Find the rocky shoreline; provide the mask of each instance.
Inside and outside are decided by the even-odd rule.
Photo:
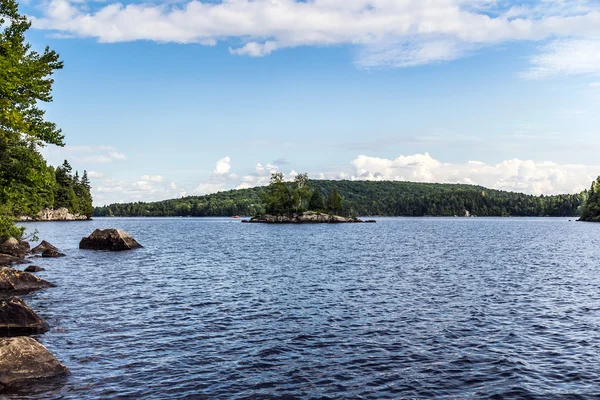
[[[36,216],[21,216],[16,219],[21,222],[38,221],[81,221],[90,220],[91,218],[85,215],[80,214],[76,213],[74,214],[70,213],[67,208],[59,208],[55,210],[53,209],[45,208],[39,212]]]
[[[377,221],[373,220],[368,220],[364,221],[355,217],[345,217],[317,212],[307,211],[309,212],[297,213],[289,215],[271,215],[267,214],[254,217],[249,220],[242,220],[243,223],[256,223],[279,224],[303,224],[326,223],[334,224],[341,223],[373,223]]]
[[[65,256],[53,245],[44,241],[32,249],[27,241],[10,238],[0,244],[0,395],[5,388],[15,385],[26,384],[34,380],[59,377],[68,373],[68,368],[59,361],[41,344],[29,335],[41,335],[51,328],[44,320],[19,297],[37,290],[55,287],[56,285],[38,277],[32,273],[12,268],[16,264],[31,264],[30,257],[42,257],[51,258]],[[81,238],[80,249],[119,251],[143,247],[125,232],[119,229],[97,230],[88,237]],[[45,270],[37,266],[30,266],[26,269],[36,272]]]

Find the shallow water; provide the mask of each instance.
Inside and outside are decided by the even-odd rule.
[[[97,219],[93,221],[65,223],[31,223],[26,226],[67,253],[65,258],[35,260],[47,270],[38,275],[58,285],[23,297],[53,328],[39,339],[72,373],[59,380],[22,387],[0,397],[8,399],[158,398],[162,399],[325,398],[399,399],[404,398],[591,398],[600,395],[600,224],[573,223],[566,219],[379,218],[377,224],[278,226],[242,224],[238,220],[213,218],[133,219]],[[98,227],[120,227],[132,234],[146,248],[130,252],[114,253],[78,250],[78,241]]]

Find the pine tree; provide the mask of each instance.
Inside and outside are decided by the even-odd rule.
[[[337,214],[343,209],[343,201],[342,197],[335,188],[333,188],[329,197],[327,204],[328,211]]]

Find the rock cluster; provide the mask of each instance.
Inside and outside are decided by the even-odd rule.
[[[88,220],[89,217],[77,213],[75,214],[70,213],[68,209],[63,207],[64,208],[52,209],[46,208],[40,211],[37,215],[33,217],[25,216],[20,217],[19,220],[24,221],[67,221]]]
[[[96,229],[90,236],[82,238],[79,245],[79,249],[96,250],[118,251],[129,250],[143,247],[132,236],[120,229]]]
[[[9,299],[0,301],[0,392],[9,386],[38,379],[55,377],[67,373],[68,369],[55,358],[47,349],[34,339],[21,335],[44,334],[49,328],[47,323],[41,318],[20,298],[13,295],[56,286],[26,271],[36,272],[45,270],[37,266],[29,266],[25,272],[7,266],[25,262],[24,257],[28,252],[38,257],[56,257],[65,256],[54,246],[44,240],[29,252],[29,243],[12,238],[0,244],[0,256],[0,299]],[[123,230],[115,229],[97,230],[88,237],[81,240],[80,248],[85,249],[120,251],[143,247]],[[50,217],[42,215],[45,220]]]
[[[32,291],[56,286],[28,272],[23,272],[8,266],[27,262],[24,258],[29,251],[29,244],[24,241],[11,238],[0,245],[0,271],[0,298],[5,299],[0,302],[0,392],[5,388],[11,385],[36,379],[54,377],[66,373],[68,369],[49,353],[47,349],[34,339],[21,335],[43,334],[49,329],[47,323],[39,316],[19,297],[14,297],[15,294],[25,294]],[[58,252],[57,248],[44,241],[30,252],[36,254],[47,252]],[[44,269],[36,266],[30,266],[27,270],[36,272]]]
[[[360,223],[365,222],[360,219],[353,217],[345,217],[309,211],[290,215],[270,215],[268,214],[252,218],[252,219],[243,221],[243,222],[256,223]]]

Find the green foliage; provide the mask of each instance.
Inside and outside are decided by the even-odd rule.
[[[45,111],[39,107],[39,102],[52,102],[53,72],[64,67],[57,53],[46,48],[41,54],[31,49],[31,45],[25,41],[25,32],[32,26],[25,16],[18,14],[18,5],[15,0],[2,0],[0,4],[0,205],[3,222],[2,234],[10,231],[16,235],[21,230],[8,225],[9,217],[36,214],[45,207],[54,207],[57,201],[62,204],[67,181],[64,174],[59,176],[59,183],[53,168],[47,165],[39,151],[39,147],[49,144],[63,146],[63,136],[54,123],[45,120]],[[85,203],[85,210],[91,215],[92,209],[90,196],[89,204]],[[75,205],[76,192],[70,199],[70,206]]]
[[[24,232],[24,228],[15,226],[14,222],[11,218],[0,216],[0,242],[4,242],[6,240],[11,237],[18,239],[22,238]]]
[[[306,205],[307,205],[312,193],[309,184],[308,174],[304,173],[296,176],[294,180],[293,187],[293,194],[295,211],[299,212],[303,211]]]
[[[314,190],[311,196],[308,204],[308,208],[309,210],[319,212],[324,210],[325,209],[324,200],[319,190]]]
[[[310,186],[314,194],[318,192],[322,199],[334,189],[343,197],[343,213],[366,216],[372,215],[387,216],[442,216],[465,215],[465,211],[477,216],[576,216],[580,214],[585,194],[549,196],[537,196],[487,189],[480,186],[468,185],[422,183],[387,181],[376,182],[370,181],[344,181],[310,180]],[[260,201],[268,187],[227,191],[199,197],[194,196],[160,202],[115,204],[97,208],[93,211],[95,216],[208,216],[256,215],[267,211]],[[318,211],[312,205],[312,195],[307,209]],[[286,184],[290,191],[293,184]]]
[[[62,207],[69,209],[73,213],[77,213],[91,217],[93,212],[92,197],[90,192],[91,188],[89,180],[87,175],[87,171],[84,171],[84,176],[80,179],[77,171],[73,177],[71,166],[66,159],[63,164],[56,169],[56,192],[54,206],[55,210]]]
[[[62,68],[63,64],[59,59],[59,55],[48,48],[41,54],[31,50],[31,45],[25,41],[25,32],[30,28],[31,24],[24,15],[18,14],[18,3],[14,0],[3,0],[0,5],[0,150],[5,151],[7,147],[17,142],[23,141],[40,145],[47,143],[63,146],[63,136],[55,124],[44,119],[45,111],[38,107],[38,101],[45,102],[52,101],[51,90],[54,82],[51,78],[54,71]]]
[[[587,193],[587,198],[584,205],[582,209],[581,217],[581,221],[600,222],[600,176],[594,181],[593,181],[590,189]]]
[[[327,203],[327,210],[332,213],[334,214],[338,214],[342,211],[343,207],[343,201],[342,197],[335,188],[332,188]]]
[[[265,210],[268,214],[280,215],[287,214],[294,206],[294,193],[284,180],[283,173],[273,173],[271,176],[269,185],[260,197],[263,204],[264,204]]]

